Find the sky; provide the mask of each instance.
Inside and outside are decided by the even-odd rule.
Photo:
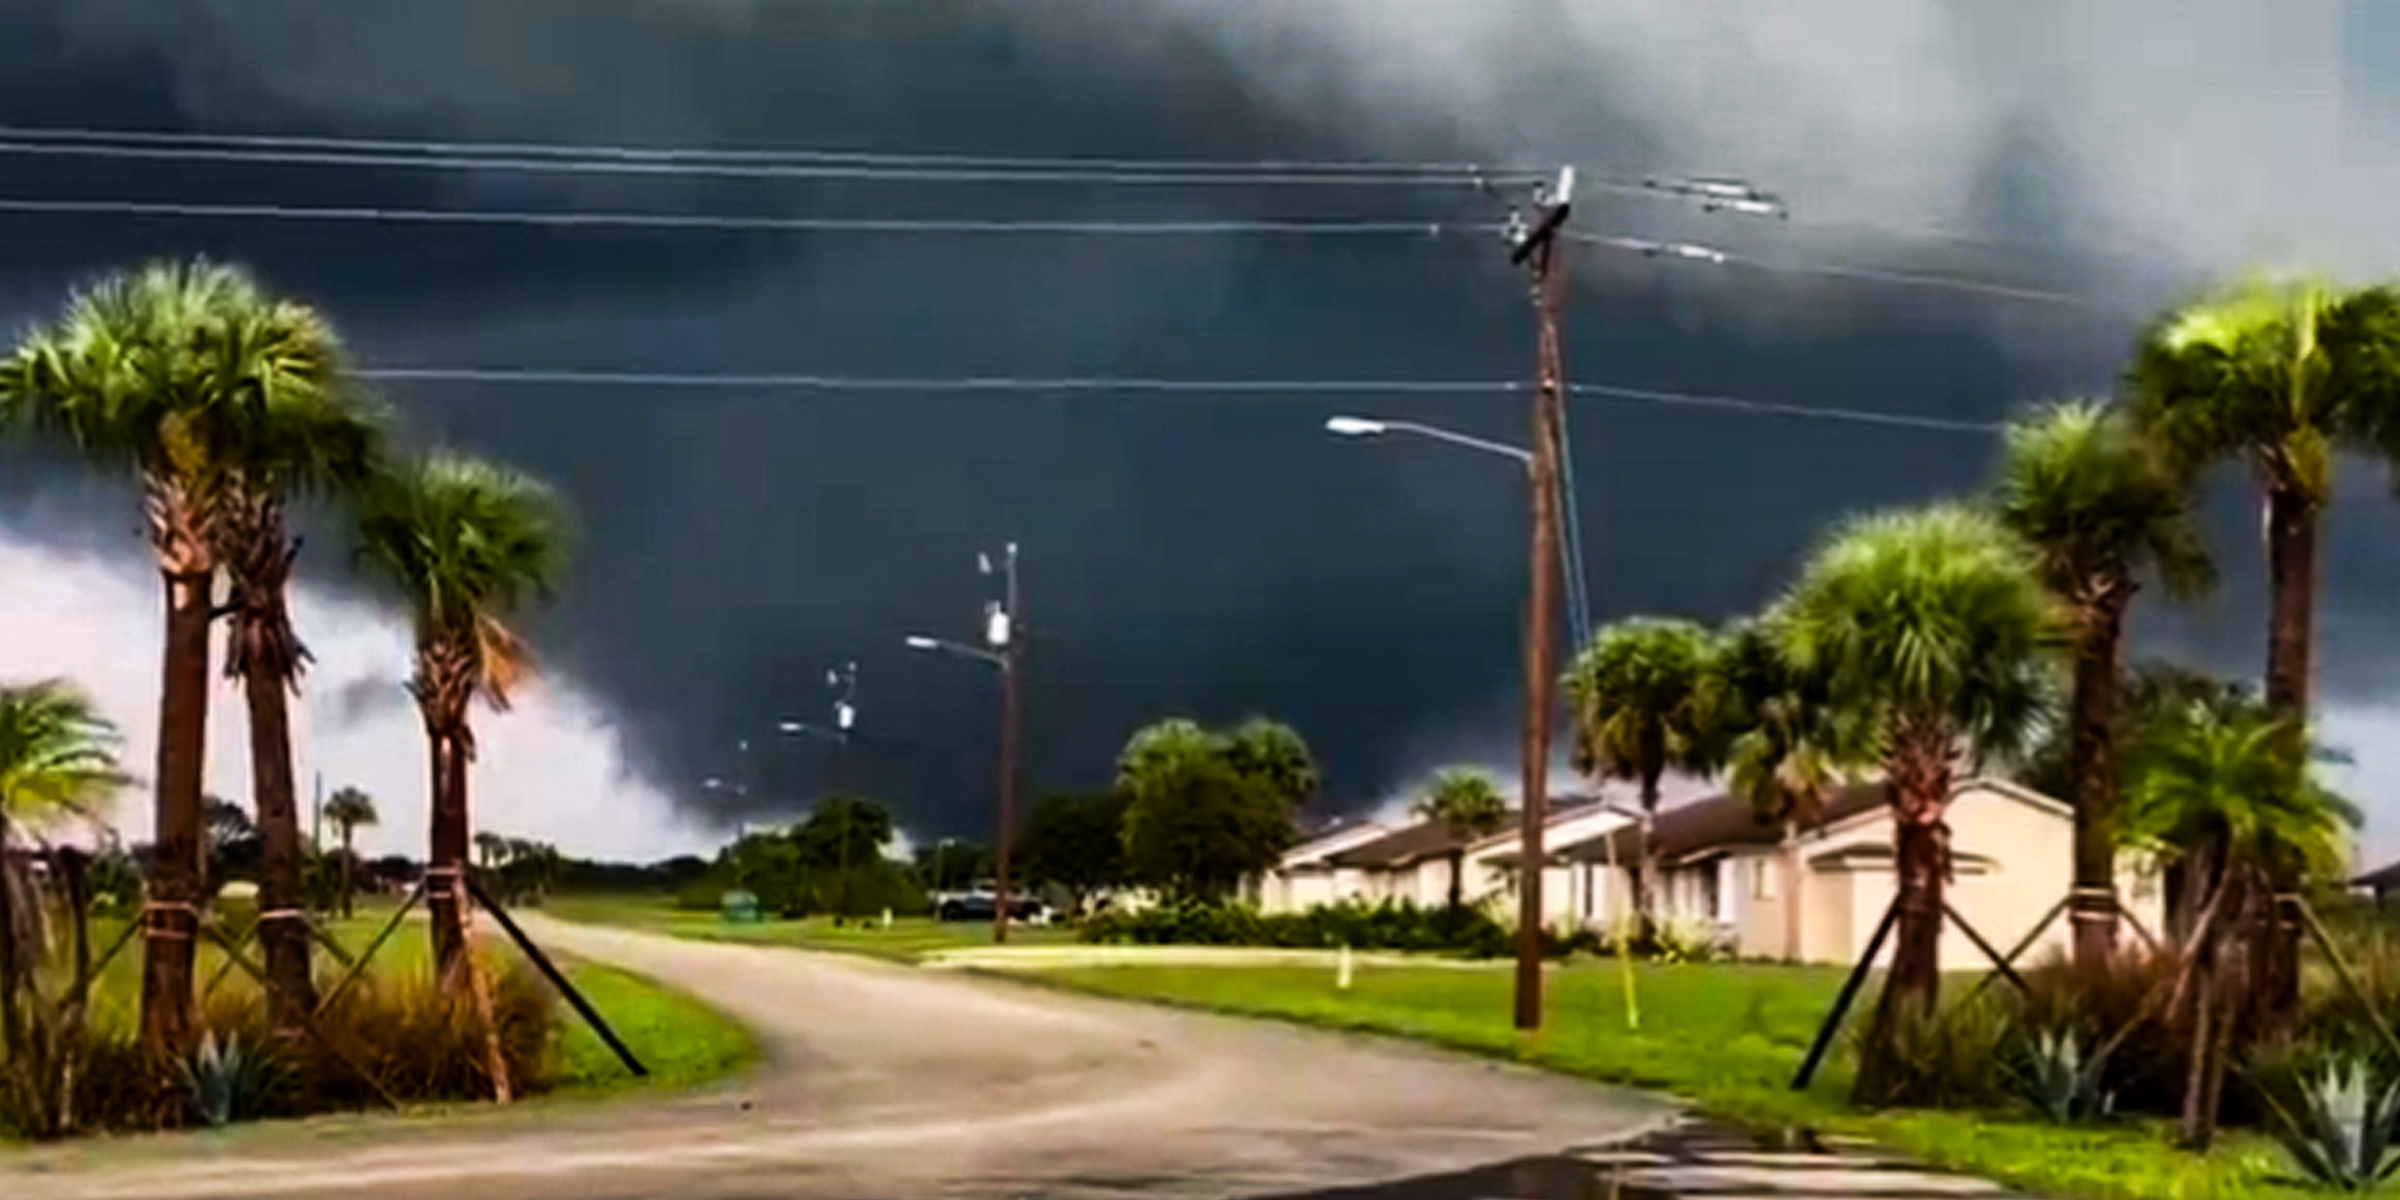
[[[399,7],[352,0],[0,0],[0,126],[1116,158],[1574,163],[1588,179],[1731,172],[1780,191],[1793,218],[1758,222],[1587,188],[1573,218],[1584,232],[1700,242],[1791,271],[1578,253],[1564,355],[1575,381],[1989,422],[2045,399],[2110,392],[2141,323],[2209,279],[2255,266],[2369,279],[2400,269],[2400,228],[2388,220],[2400,149],[2400,5],[2385,0],[1702,3],[1689,0],[430,0]],[[503,457],[555,481],[580,514],[576,572],[531,628],[549,674],[517,712],[483,717],[478,822],[587,853],[644,858],[705,846],[742,820],[789,819],[826,778],[825,747],[776,734],[778,720],[822,718],[826,667],[857,661],[860,733],[844,778],[893,803],[918,837],[980,833],[991,822],[997,687],[977,664],[908,653],[908,633],[972,639],[988,592],[974,558],[1014,540],[1024,556],[1029,792],[1099,787],[1128,732],[1160,716],[1284,718],[1316,747],[1334,805],[1383,805],[1450,761],[1512,771],[1525,497],[1505,464],[1434,445],[1332,440],[1323,419],[1353,409],[1519,440],[1525,406],[1504,396],[1076,395],[605,388],[394,382],[411,438]],[[322,305],[368,365],[866,375],[1518,380],[1534,350],[1525,290],[1495,238],[994,237],[428,226],[15,214],[0,222],[0,325],[44,319],[79,280],[153,256],[201,253],[251,264],[272,286]],[[1973,490],[1990,472],[1989,437],[1592,398],[1574,402],[1574,461],[1596,613],[1725,618],[1767,602],[1826,527],[1846,514]],[[0,149],[0,198],[1109,221],[1280,218],[1492,222],[1496,200],[1418,189],[1010,187],[941,182],[640,178],[37,157]],[[159,605],[123,484],[18,450],[0,458],[0,675],[81,678],[124,725],[137,766],[151,753]],[[385,805],[375,848],[418,844],[423,756],[403,694],[407,634],[327,532],[304,552],[298,619],[319,660],[302,702],[302,779],[368,787]],[[2400,854],[2400,675],[2391,659],[2400,528],[2382,467],[2348,463],[2327,532],[2321,659],[2324,734],[2359,760],[2341,781],[2369,810],[2368,855]],[[2264,649],[2255,503],[2231,476],[2209,498],[2227,586],[2187,612],[2147,599],[2135,617],[2141,649],[2254,676]],[[237,695],[228,684],[212,717],[211,787],[246,791]],[[1924,274],[2073,296],[2074,304],[1906,283]]]

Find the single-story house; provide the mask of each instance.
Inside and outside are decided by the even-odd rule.
[[[1453,855],[1460,858],[1464,882],[1461,896],[1471,904],[1501,900],[1515,894],[1513,851],[1518,847],[1520,813],[1509,812],[1505,831],[1482,839],[1460,839],[1440,822],[1424,820],[1390,826],[1371,823],[1333,830],[1292,848],[1277,865],[1247,889],[1266,912],[1296,911],[1338,902],[1397,903],[1436,906],[1449,902]],[[1546,845],[1577,841],[1628,821],[1624,814],[1590,797],[1556,797],[1544,828]],[[1559,864],[1546,876],[1544,901],[1553,921],[1563,919],[1591,901],[1574,889],[1574,870]]]
[[[2380,904],[2400,893],[2400,862],[2393,862],[2377,869],[2360,874],[2351,880],[2351,886],[2354,891],[2362,892]]]
[[[1745,802],[1724,793],[1658,812],[1653,829],[1662,871],[1662,917],[1709,924],[1738,956],[1849,964],[1862,955],[1896,890],[1890,820],[1883,784],[1869,782],[1835,792],[1813,827],[1788,831],[1760,820]],[[1954,874],[1944,897],[1995,948],[2012,948],[2067,894],[2072,882],[2073,810],[2061,802],[2006,780],[1976,778],[1957,784],[1946,812]],[[1640,847],[1638,825],[1631,823],[1591,838],[1547,847],[1554,862],[1606,872],[1616,882],[1594,890],[1603,897],[1625,896]],[[2119,892],[2134,919],[2156,933],[2164,908],[2156,874],[2129,863],[2120,873]],[[1987,961],[1966,933],[1946,925],[1941,946],[1943,962],[1964,965]],[[2053,922],[2021,962],[2070,945],[2071,933],[2064,918]],[[1603,905],[1601,918],[1614,920],[1623,910]],[[1889,941],[1877,960],[1889,961]]]

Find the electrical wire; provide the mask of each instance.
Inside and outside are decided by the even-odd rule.
[[[702,161],[982,168],[1045,170],[1256,172],[1285,173],[1321,171],[1451,175],[1491,171],[1503,174],[1534,172],[1535,168],[1508,168],[1466,161],[1407,162],[1403,161],[1268,159],[1260,160],[1013,156],[757,147],[668,147],[550,142],[457,141],[293,135],[228,134],[0,125],[0,137],[19,141],[120,143],[137,146],[257,148],[448,156],[477,155],[635,161]]]
[[[917,377],[797,373],[666,372],[504,367],[371,366],[356,373],[367,380],[395,383],[522,385],[710,390],[1082,394],[1300,395],[1365,394],[1498,397],[1523,394],[1529,385],[1518,381],[1391,379],[1213,379],[1118,376],[995,376]],[[1864,409],[1772,402],[1730,396],[1590,383],[1569,383],[1569,396],[1801,419],[1829,420],[1951,433],[1989,435],[2001,430],[2000,424]]]
[[[997,234],[1073,236],[1154,236],[1177,237],[1246,234],[1321,236],[1439,236],[1455,233],[1499,234],[1501,226],[1422,221],[1300,220],[1218,220],[1160,221],[801,217],[663,213],[414,208],[0,198],[0,213],[409,224],[443,224],[580,228],[627,228],[745,232],[817,232],[871,234]]]
[[[612,158],[586,159],[515,156],[394,153],[169,146],[125,146],[0,140],[0,156],[85,158],[264,165],[555,174],[598,174],[858,182],[1147,186],[1191,186],[1440,187],[1488,190],[1497,187],[1527,187],[1542,180],[1535,175],[1486,176],[1469,172],[1419,173],[1233,170],[1210,172],[1100,167],[915,166],[864,162],[811,162],[775,163]]]

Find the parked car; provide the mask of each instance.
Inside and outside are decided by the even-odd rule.
[[[934,909],[937,919],[945,922],[966,921],[989,921],[994,919],[997,896],[986,890],[940,896]],[[1037,898],[1020,896],[1010,899],[1010,920],[1030,924],[1048,924],[1052,915],[1047,905]]]

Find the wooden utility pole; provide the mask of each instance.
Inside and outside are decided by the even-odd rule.
[[[1537,368],[1532,404],[1529,591],[1525,615],[1520,894],[1514,1022],[1519,1033],[1533,1033],[1541,1028],[1543,1004],[1543,876],[1546,868],[1547,772],[1551,740],[1555,593],[1559,548],[1559,434],[1563,417],[1563,372],[1557,319],[1564,295],[1565,263],[1557,252],[1558,232],[1569,215],[1574,175],[1571,167],[1562,169],[1555,189],[1537,203],[1536,221],[1514,244],[1512,265],[1532,265],[1537,322]]]
[[[995,875],[994,942],[1003,945],[1007,939],[1010,904],[1011,849],[1016,801],[1021,714],[1020,680],[1023,649],[1016,543],[1010,542],[1004,551],[1005,599],[987,631],[987,640],[994,642],[1001,674],[1002,708]]]

